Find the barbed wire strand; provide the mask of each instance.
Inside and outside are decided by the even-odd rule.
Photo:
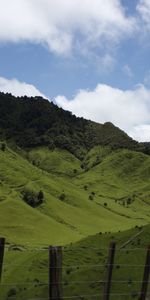
[[[83,265],[71,265],[59,267],[49,267],[49,265],[45,266],[39,266],[38,268],[41,272],[42,270],[42,269],[46,268],[51,269],[60,269],[77,268],[94,268],[105,267],[105,268],[110,266],[112,264],[107,264],[107,263],[105,264],[101,264],[91,265],[87,264]],[[118,262],[117,264],[113,264],[113,267],[141,267],[150,266],[149,264],[145,265],[146,264],[121,264]],[[12,267],[32,267],[27,265],[21,264],[8,264],[4,263],[3,265],[2,263],[3,267],[7,266]],[[36,266],[34,267],[37,268]],[[33,265],[32,266],[33,268]]]
[[[8,250],[15,250],[12,248],[22,248],[21,251],[40,251],[48,251],[51,246],[47,245],[41,245],[41,247],[33,247],[33,245],[28,245],[29,248],[24,248],[27,246],[23,245],[13,244],[11,245],[5,245],[5,249]],[[87,246],[77,247],[74,249],[68,248],[71,246],[65,247],[67,246],[59,246],[65,251],[74,251],[72,252],[79,250],[86,250],[84,249],[93,250],[99,250],[103,251],[108,250],[108,247],[89,247]],[[120,251],[118,252],[125,251],[142,251],[147,250],[147,247],[138,247],[128,248],[127,249],[128,245],[121,248],[116,248],[116,251]],[[3,247],[1,244],[0,247]],[[53,246],[54,247],[59,247],[57,246]],[[109,249],[111,249],[110,247]]]
[[[47,285],[48,287],[49,283],[41,282],[35,282],[37,281],[30,283],[26,282],[14,283],[10,282],[6,283],[1,283],[0,286],[16,286],[23,285],[28,286],[26,285],[32,286],[37,285],[41,286],[42,285]],[[53,283],[56,284],[62,284],[64,285],[69,284],[92,283],[98,283],[103,284],[108,282],[106,281],[101,280],[97,281],[69,281],[69,283],[66,279],[66,281],[58,282]],[[149,283],[149,280],[147,281],[129,280],[113,280],[110,282],[115,283],[119,283],[117,284],[124,283],[130,284],[137,283]]]

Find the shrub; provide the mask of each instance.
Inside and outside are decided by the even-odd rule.
[[[86,185],[84,185],[84,189],[87,190],[88,188],[88,186]]]
[[[9,290],[7,294],[8,297],[11,297],[16,296],[17,292],[14,288],[13,288]]]
[[[41,190],[40,192],[36,194],[35,192],[28,190],[24,190],[22,193],[23,197],[23,200],[29,205],[34,208],[35,208],[42,204],[44,200],[44,194]]]
[[[105,201],[104,206],[107,207],[107,203]]]
[[[93,200],[93,195],[89,195],[89,200]]]
[[[128,197],[127,200],[127,205],[130,205],[133,201],[134,200],[130,197]]]
[[[59,199],[62,201],[64,201],[66,197],[65,193],[61,193],[63,194],[60,194]]]

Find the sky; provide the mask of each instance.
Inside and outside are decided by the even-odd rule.
[[[40,95],[54,102],[59,106],[75,114],[100,123],[111,122],[127,132],[130,136],[139,141],[150,141],[150,0],[49,0],[0,0],[0,91],[9,92],[17,96],[25,95],[32,96]]]

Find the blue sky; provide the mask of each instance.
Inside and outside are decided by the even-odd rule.
[[[141,141],[150,140],[150,32],[150,0],[85,0],[81,1],[77,0],[10,0],[0,0],[0,90],[18,95],[26,94],[31,95],[41,94],[54,101],[60,106],[71,111],[77,115],[100,122],[111,121],[124,130],[132,137]]]

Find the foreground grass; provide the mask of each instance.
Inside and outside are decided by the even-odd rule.
[[[111,299],[137,299],[140,291],[147,246],[149,242],[149,233],[150,227],[149,225],[142,228],[137,228],[130,230],[113,234],[111,233],[98,234],[85,239],[72,245],[65,246],[63,252],[63,291],[64,297],[70,297],[75,296],[79,299],[103,299],[102,297],[106,272],[106,266],[109,245],[110,241],[114,240],[117,244],[111,291]],[[36,245],[30,244],[26,247],[7,245],[8,250],[5,252],[4,269],[0,296],[3,300],[8,299],[13,299],[13,296],[16,300],[23,299],[21,300],[44,298],[48,298],[48,250],[38,244]],[[131,242],[122,249],[119,248],[132,237],[134,237]]]

